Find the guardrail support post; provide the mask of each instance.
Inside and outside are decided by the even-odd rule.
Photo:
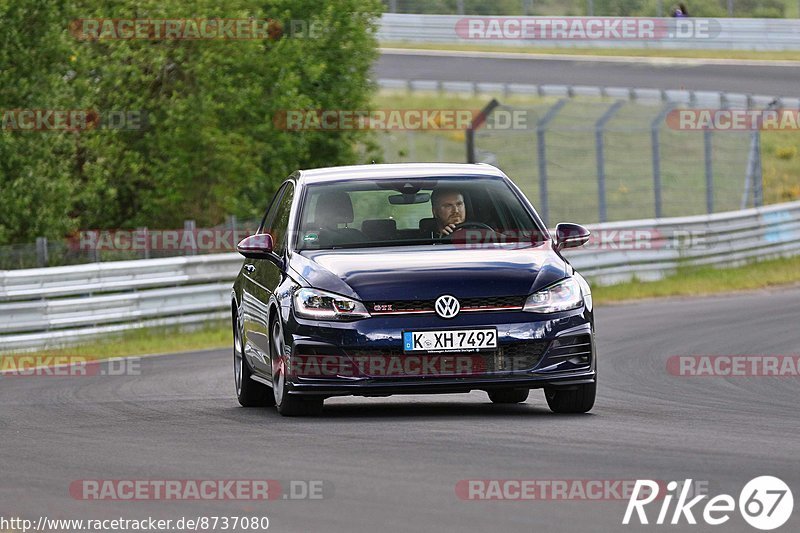
[[[706,195],[707,213],[711,215],[714,211],[714,197],[712,147],[712,133],[710,129],[706,129],[703,133],[704,139],[704,152],[705,166],[706,188]]]
[[[597,166],[599,222],[607,222],[607,215],[606,181],[605,170],[604,147],[604,130],[606,125],[624,104],[624,100],[618,100],[599,118],[595,125],[596,162]]]
[[[545,137],[547,126],[555,117],[568,101],[568,98],[562,98],[548,110],[544,117],[537,123],[537,154],[539,175],[540,197],[540,202],[538,209],[540,215],[545,224],[549,224],[548,184],[546,150],[546,141]]]

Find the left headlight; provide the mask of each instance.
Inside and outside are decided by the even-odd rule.
[[[580,285],[574,278],[570,277],[535,293],[528,297],[522,311],[542,313],[551,313],[570,310],[580,307],[583,303],[583,298]]]
[[[307,288],[301,288],[296,291],[293,297],[294,309],[296,314],[303,318],[326,320],[348,320],[371,317],[361,302],[330,292]]]

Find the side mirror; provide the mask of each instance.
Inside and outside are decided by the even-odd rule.
[[[274,257],[273,250],[273,240],[270,234],[257,234],[245,238],[238,243],[237,247],[237,251],[246,258],[257,259],[268,259]]]
[[[556,250],[579,247],[583,245],[588,241],[591,234],[589,230],[581,225],[569,223],[561,223],[556,226],[555,237]]]

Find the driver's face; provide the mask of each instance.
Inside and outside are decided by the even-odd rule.
[[[463,196],[459,193],[449,193],[437,198],[437,204],[432,207],[433,214],[441,228],[450,224],[459,224],[464,222],[466,217],[466,211]]]

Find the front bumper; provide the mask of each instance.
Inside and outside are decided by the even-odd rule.
[[[349,323],[321,322],[299,319],[289,312],[284,324],[284,339],[286,344],[287,382],[289,394],[379,396],[402,394],[456,393],[505,388],[571,387],[596,382],[596,354],[592,313],[581,309],[550,315],[538,315],[518,311],[463,314],[449,321],[434,315],[415,316],[411,315],[380,316]],[[497,327],[498,350],[480,353],[429,355],[428,363],[435,360],[437,365],[419,365],[419,356],[403,353],[402,332],[412,330],[434,330]],[[375,371],[374,361],[381,362],[379,371]]]

